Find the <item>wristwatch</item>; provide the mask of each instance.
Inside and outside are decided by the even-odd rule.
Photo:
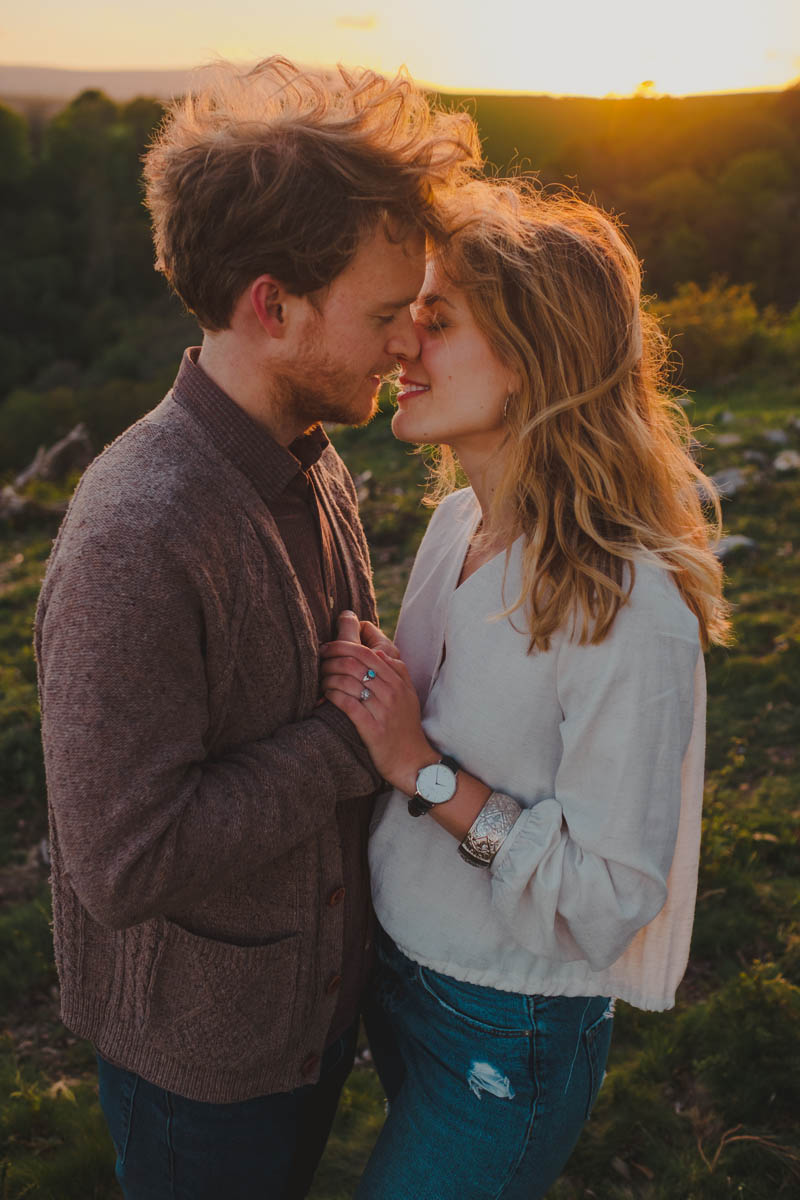
[[[434,807],[451,799],[456,790],[457,784],[456,775],[460,766],[451,756],[443,755],[440,761],[423,767],[417,774],[415,795],[409,798],[408,809],[410,816],[417,817],[428,812]]]

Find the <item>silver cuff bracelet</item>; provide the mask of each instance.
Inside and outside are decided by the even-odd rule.
[[[458,848],[459,853],[465,861],[476,867],[489,867],[521,812],[523,807],[510,796],[497,792],[492,792]]]

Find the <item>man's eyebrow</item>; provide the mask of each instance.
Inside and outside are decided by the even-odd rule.
[[[396,301],[389,301],[385,302],[384,307],[389,308],[398,309],[398,310],[409,306],[417,301],[417,294],[415,293],[412,297]]]

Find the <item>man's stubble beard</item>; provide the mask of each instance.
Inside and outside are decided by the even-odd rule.
[[[284,373],[273,380],[274,392],[278,407],[292,423],[302,423],[303,428],[309,428],[321,422],[361,427],[371,421],[378,409],[377,390],[370,404],[363,398],[367,377],[363,381],[361,397],[354,394],[354,377],[346,371],[318,361],[304,369]]]
[[[376,391],[372,402],[368,403],[353,395],[353,376],[345,376],[344,372],[333,370],[314,371],[314,379],[302,378],[289,374],[273,379],[277,406],[292,424],[301,424],[305,429],[324,421],[334,425],[367,425],[378,411],[378,396]]]

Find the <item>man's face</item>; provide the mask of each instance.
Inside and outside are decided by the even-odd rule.
[[[319,312],[308,302],[309,312],[300,353],[281,370],[286,404],[306,427],[322,420],[352,425],[364,424],[375,414],[380,380],[404,359],[418,357],[419,344],[409,307],[420,289],[425,273],[424,236],[416,233],[400,243],[391,242],[380,225],[364,238],[352,261],[323,293]]]

